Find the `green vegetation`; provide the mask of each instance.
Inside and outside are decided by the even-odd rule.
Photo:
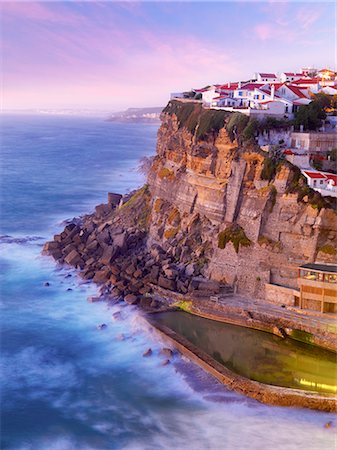
[[[236,224],[232,224],[223,231],[220,232],[218,236],[218,246],[220,249],[224,249],[228,242],[232,242],[236,252],[238,254],[240,246],[246,247],[251,245],[251,241],[246,235],[244,231],[240,226]]]
[[[326,118],[326,112],[331,111],[335,111],[336,109],[337,97],[322,93],[319,93],[314,95],[312,102],[308,105],[304,105],[300,107],[295,116],[294,124],[296,128],[299,128],[302,124],[306,130],[315,130],[322,125],[322,120]]]
[[[165,167],[162,167],[158,172],[158,174],[159,178],[163,179],[167,179],[171,181],[175,178],[174,172],[171,170]]]
[[[263,162],[263,168],[261,174],[261,179],[270,181],[274,178],[276,174],[277,164],[273,159],[269,157],[265,157],[264,161]]]
[[[247,126],[249,121],[249,118],[245,115],[239,112],[234,112],[236,113],[232,113],[226,125],[226,129],[232,142],[236,139],[238,138]]]
[[[330,208],[336,210],[337,208],[336,200],[331,197],[322,197],[320,193],[314,190],[307,185],[306,179],[301,173],[300,169],[294,166],[291,166],[292,170],[292,180],[289,185],[287,189],[286,193],[298,193],[297,200],[298,202],[305,201],[309,204],[315,209],[321,210],[323,208]]]
[[[337,159],[337,148],[332,149],[329,153],[330,159],[332,161],[336,161]]]
[[[268,132],[271,130],[277,130],[288,129],[292,125],[292,121],[289,121],[288,119],[269,117],[267,117],[263,120],[259,121],[258,126],[258,130],[261,134],[262,133],[266,131]],[[281,141],[280,144],[282,143]]]
[[[140,189],[124,204],[119,208],[118,213],[124,220],[130,223],[130,225],[137,225],[141,229],[147,229],[149,223],[150,217],[150,203],[151,197],[148,185],[146,184]]]
[[[204,138],[211,133],[218,133],[220,129],[224,127],[226,119],[229,115],[229,113],[225,111],[213,110],[207,110],[203,109],[201,104],[196,102],[190,102],[184,103],[172,99],[164,109],[163,112],[171,115],[175,114],[177,118],[179,128],[185,128],[193,134],[195,133],[197,139]]]
[[[243,131],[242,136],[244,141],[254,140],[258,133],[259,125],[258,121],[256,119],[250,118],[247,125],[246,126]]]
[[[173,305],[179,308],[183,311],[190,313],[192,312],[192,301],[188,300],[184,300],[186,301],[181,301],[177,303],[176,303]]]
[[[177,234],[179,230],[178,228],[168,228],[166,231],[165,229],[164,236],[166,239],[170,239],[174,238]]]
[[[199,120],[197,129],[196,130],[196,138],[198,139],[206,137],[206,135],[212,132],[213,133],[217,134],[220,129],[224,127],[225,123],[228,113],[224,111],[214,110],[202,110]]]
[[[267,237],[268,236],[261,235],[258,239],[258,244],[261,246],[266,246],[273,250],[282,248],[282,246],[281,242],[277,241],[275,241]]]
[[[333,255],[333,256],[337,254],[337,250],[336,247],[330,244],[326,244],[319,248],[320,253],[321,252],[329,255]]]

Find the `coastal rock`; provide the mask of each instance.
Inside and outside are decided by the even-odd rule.
[[[82,262],[82,260],[80,256],[76,250],[74,249],[64,258],[65,262],[70,265],[74,265],[74,266]]]
[[[176,290],[176,282],[173,280],[168,279],[163,276],[160,276],[158,280],[158,285],[163,288],[165,289],[172,290],[172,291]]]
[[[125,296],[124,299],[125,302],[131,305],[134,305],[138,303],[138,297],[136,295],[132,294],[129,294]]]
[[[106,329],[107,328],[107,324],[103,323],[98,325],[97,324],[97,329],[100,330]]]
[[[162,356],[167,357],[165,358],[169,359],[173,357],[173,351],[169,348],[165,348],[161,349],[159,354]]]
[[[151,348],[148,349],[143,353],[143,357],[150,357],[152,354],[153,353]]]

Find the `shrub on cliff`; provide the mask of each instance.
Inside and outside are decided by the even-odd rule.
[[[220,129],[224,127],[226,119],[228,113],[224,111],[214,110],[203,110],[200,115],[196,132],[196,138],[198,139],[206,137],[207,134],[212,133],[218,133]]]
[[[237,112],[236,112],[232,114],[231,115],[226,125],[226,129],[232,142],[240,136],[248,124],[249,120],[249,118],[245,115],[241,113]]]
[[[232,224],[223,231],[220,232],[218,236],[218,246],[220,249],[224,249],[229,241],[233,243],[235,250],[238,254],[240,246],[246,247],[251,245],[251,241],[246,235],[242,227],[236,224]]]
[[[319,248],[320,253],[321,252],[330,255],[335,255],[337,254],[337,250],[336,247],[330,244],[326,244]]]

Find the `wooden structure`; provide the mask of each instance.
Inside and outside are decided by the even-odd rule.
[[[298,276],[298,283],[300,291],[299,306],[302,309],[306,309],[318,311],[322,313],[337,313],[337,266],[333,265],[319,264],[306,264],[299,267]]]

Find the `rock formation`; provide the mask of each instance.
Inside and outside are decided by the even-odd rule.
[[[307,187],[298,170],[286,161],[274,161],[260,149],[248,131],[251,123],[248,118],[219,111],[203,110],[200,104],[171,101],[164,110],[158,135],[157,150],[145,186],[127,197],[109,195],[109,204],[97,206],[94,214],[83,217],[79,223],[67,225],[63,232],[45,245],[45,250],[57,260],[79,268],[83,277],[103,285],[103,292],[125,297],[126,302],[133,304],[139,303],[146,307],[156,306],[151,294],[154,285],[184,294],[193,291],[195,295],[213,295],[222,290],[231,289],[255,298],[264,298],[264,284],[270,282],[296,288],[297,265],[310,262],[337,262],[335,247],[337,218],[331,199],[325,199]]]

